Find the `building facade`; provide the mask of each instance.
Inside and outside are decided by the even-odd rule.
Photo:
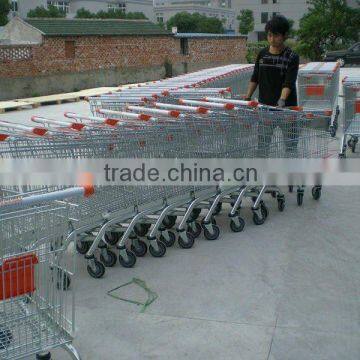
[[[155,17],[153,9],[153,0],[78,0],[11,0],[11,4],[12,10],[10,16],[18,16],[26,19],[28,11],[39,6],[47,8],[50,4],[65,12],[68,18],[73,18],[76,14],[77,10],[84,8],[92,12],[105,11],[112,9],[121,10],[125,12],[143,12],[147,18],[152,21],[155,21]]]

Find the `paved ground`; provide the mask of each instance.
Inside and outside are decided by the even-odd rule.
[[[230,232],[225,214],[219,217],[222,239],[210,243],[200,236],[192,250],[182,250],[176,246],[168,251],[164,258],[156,259],[149,256],[138,260],[135,269],[125,269],[119,266],[107,270],[106,276],[101,280],[92,279],[87,275],[82,257],[78,256],[78,279],[76,286],[77,335],[75,344],[85,360],[130,359],[171,359],[310,360],[360,360],[360,226],[359,217],[360,187],[343,188],[339,187],[325,188],[321,201],[317,202],[306,192],[304,207],[298,208],[294,196],[287,195],[287,210],[283,213],[278,212],[275,202],[269,199],[270,217],[263,226],[254,226],[249,209],[244,210],[246,225],[245,232],[238,234]],[[159,297],[143,314],[139,307],[108,297],[107,291],[134,278],[141,278]],[[56,117],[65,110],[88,110],[85,103],[45,107],[34,110],[8,113],[0,117],[19,122],[34,113]],[[63,351],[53,352],[53,359],[67,359]],[[360,72],[360,69],[350,68],[341,73]],[[124,295],[139,296],[133,289]]]

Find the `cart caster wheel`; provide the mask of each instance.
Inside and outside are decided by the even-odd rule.
[[[277,192],[276,191],[272,191],[271,194],[272,198],[276,199],[277,197]]]
[[[177,216],[172,215],[168,215],[166,216],[165,216],[162,223],[165,227],[166,229],[170,229],[174,227],[176,223],[177,217]]]
[[[60,268],[58,271],[57,287],[60,291],[61,290],[65,291],[69,289],[71,284],[71,279],[69,275],[65,272],[63,272]]]
[[[345,153],[341,153],[337,156],[341,159],[345,159],[346,157],[346,153],[344,152]]]
[[[136,257],[134,253],[132,251],[126,250],[127,255],[128,259],[126,261],[121,255],[120,253],[119,258],[119,262],[123,267],[127,268],[131,268],[135,265],[136,261]]]
[[[218,239],[220,234],[220,230],[218,226],[216,225],[212,225],[212,232],[210,232],[206,227],[204,230],[204,235],[206,239],[211,241],[216,240]]]
[[[265,220],[266,220],[269,214],[269,212],[263,200],[262,202],[261,200],[260,204],[260,208],[262,216],[264,219]]]
[[[87,266],[87,270],[90,276],[94,278],[102,278],[105,273],[105,267],[102,263],[95,259],[92,261],[94,261],[95,269],[91,268],[93,267],[89,265]]]
[[[334,126],[330,126],[330,133],[331,137],[335,137],[336,135],[337,130]]]
[[[162,233],[160,236],[160,241],[166,245],[166,247],[172,247],[174,244],[176,240],[176,236],[174,232],[170,231],[168,231],[169,240],[168,238],[166,238]]]
[[[190,221],[196,221],[198,218],[200,214],[202,209],[198,208],[194,208],[196,209],[193,209],[189,218]]]
[[[187,231],[193,235],[195,237],[193,238],[197,238],[201,235],[202,229],[202,228],[200,224],[196,222],[191,223],[195,225],[195,229],[194,230],[191,224],[189,224]]]
[[[76,249],[79,254],[84,255],[87,253],[90,248],[91,244],[92,243],[88,241],[80,242],[82,241],[78,241],[76,244]]]
[[[178,238],[178,242],[180,247],[184,249],[189,249],[193,247],[195,240],[194,236],[191,233],[187,232],[186,233],[186,242],[180,235]]]
[[[145,225],[147,224],[142,224],[138,223],[140,224],[136,224],[134,228],[134,231],[137,236],[142,237],[146,236],[149,230],[149,228]]]
[[[124,233],[114,232],[107,232],[104,237],[107,244],[111,246],[115,246],[121,238],[123,234]]]
[[[0,350],[2,350],[7,349],[11,342],[12,342],[13,338],[12,332],[6,327],[1,326],[0,329]]]
[[[262,216],[261,218],[255,211],[253,214],[253,221],[255,225],[263,225],[265,222],[266,218]]]
[[[165,244],[160,241],[157,241],[158,249],[156,250],[150,243],[149,250],[149,251],[152,256],[157,258],[162,257],[166,254],[166,248]]]
[[[36,359],[39,360],[51,360],[51,354],[49,351],[48,353],[38,354],[36,354]]]
[[[321,188],[317,187],[313,187],[312,190],[312,195],[314,200],[319,200],[321,198],[322,192]]]
[[[298,192],[297,195],[297,202],[298,206],[302,206],[303,204],[304,193],[300,192]]]
[[[233,220],[230,221],[230,228],[233,232],[237,233],[238,232],[242,232],[245,226],[245,222],[243,218],[239,217],[237,219],[238,224]]]
[[[215,211],[213,213],[214,216],[219,215],[222,210],[222,202],[219,202],[216,206]]]
[[[137,241],[136,245],[132,244],[131,246],[131,250],[135,255],[137,257],[143,257],[146,255],[148,248],[147,250],[147,245],[145,242],[141,240],[137,240]]]
[[[106,255],[101,254],[100,257],[101,262],[106,266],[104,267],[112,267],[116,264],[117,258],[117,257],[114,252],[111,251],[107,249],[106,251]]]
[[[278,198],[278,210],[281,212],[283,212],[285,208],[285,199],[283,198]]]
[[[294,187],[293,185],[289,185],[288,189],[289,187],[289,193],[293,193]]]

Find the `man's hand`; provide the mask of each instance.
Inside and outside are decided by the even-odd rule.
[[[280,98],[277,105],[278,107],[283,108],[285,107],[285,100]]]

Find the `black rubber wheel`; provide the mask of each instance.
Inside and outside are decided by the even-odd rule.
[[[278,210],[281,212],[283,212],[285,208],[285,199],[281,198],[279,199],[278,200]]]
[[[289,193],[293,193],[294,186],[293,185],[289,185]]]
[[[191,233],[187,232],[186,233],[187,237],[187,241],[184,241],[180,235],[178,238],[178,242],[180,247],[184,249],[189,249],[193,247],[195,240],[194,236]]]
[[[314,200],[319,200],[321,198],[322,190],[321,188],[317,187],[313,187],[312,190],[312,195]]]
[[[116,232],[107,232],[104,237],[107,244],[111,246],[115,246],[121,238],[123,234],[124,233]]]
[[[245,226],[245,222],[243,218],[239,217],[238,216],[238,220],[239,224],[236,224],[234,220],[231,219],[230,222],[230,228],[233,232],[238,233],[236,232],[241,232],[243,231]]]
[[[298,206],[302,206],[303,204],[303,200],[304,194],[302,192],[298,192],[297,195],[297,202]]]
[[[166,248],[165,244],[160,241],[157,241],[158,249],[156,250],[152,245],[151,243],[149,246],[149,251],[152,256],[157,258],[162,257],[166,254]]]
[[[263,201],[261,201],[260,206],[260,208],[262,215],[264,218],[266,220],[269,214],[269,213],[268,209]]]
[[[4,350],[5,349],[9,346],[13,339],[13,337],[12,333],[9,328],[5,327],[6,326],[1,326],[0,329],[0,350]]]
[[[117,258],[116,254],[110,250],[108,248],[107,250],[107,255],[105,258],[102,253],[100,256],[101,263],[102,262],[105,266],[106,267],[112,267],[116,264]]]
[[[146,236],[148,232],[149,228],[144,224],[139,223],[134,226],[134,231],[137,236],[142,237]]]
[[[36,354],[36,359],[39,360],[51,360],[51,354],[49,351],[48,353],[38,354]]]
[[[262,225],[264,224],[266,219],[265,217],[261,217],[260,219],[259,215],[255,212],[253,214],[253,221],[255,225]]]
[[[91,246],[91,242],[87,241],[77,241],[76,246],[76,248],[77,252],[83,255],[85,255],[87,253]]]
[[[330,133],[331,137],[335,137],[336,135],[337,130],[335,126],[330,126]]]
[[[277,192],[276,191],[272,191],[271,194],[272,198],[275,198],[273,199],[277,198]]]
[[[134,253],[128,250],[126,250],[127,256],[128,256],[128,260],[125,260],[121,255],[120,253],[119,258],[119,262],[123,267],[127,268],[131,268],[135,265],[136,261],[136,257]]]
[[[344,151],[343,153],[341,153],[337,156],[341,159],[342,159],[346,158],[346,154]]]
[[[187,231],[191,233],[195,238],[198,238],[201,234],[202,230],[202,226],[197,222],[193,222],[194,225],[195,223],[195,231],[192,227],[190,223],[188,226],[188,227]]]
[[[168,231],[169,239],[165,238],[162,233],[160,236],[160,241],[166,245],[166,247],[172,247],[174,244],[176,240],[176,236],[174,232],[170,231]]]
[[[95,270],[89,265],[87,266],[87,270],[90,276],[94,278],[102,278],[105,273],[105,267],[102,263],[95,259],[94,258]]]
[[[163,221],[162,224],[166,227],[164,228],[170,229],[174,227],[176,223],[177,217],[178,216],[172,215],[169,215],[165,216]]]
[[[190,221],[196,221],[198,218],[202,210],[203,209],[198,208],[194,208],[196,209],[193,209],[189,218]]]
[[[58,269],[57,287],[60,291],[60,289],[64,291],[68,290],[71,284],[71,280],[69,275],[65,272],[64,272],[60,269]]]
[[[135,255],[137,257],[143,257],[146,255],[147,251],[148,250],[147,245],[145,242],[141,240],[137,240],[137,243],[135,247],[134,242],[131,246],[131,250]]]
[[[213,231],[211,233],[208,229],[204,228],[204,235],[206,239],[211,241],[216,240],[218,239],[220,234],[220,230],[218,226],[216,225],[212,225],[212,229]]]
[[[219,215],[222,210],[222,204],[223,206],[222,202],[218,202],[218,204],[217,204],[215,209],[213,213],[214,216]]]

